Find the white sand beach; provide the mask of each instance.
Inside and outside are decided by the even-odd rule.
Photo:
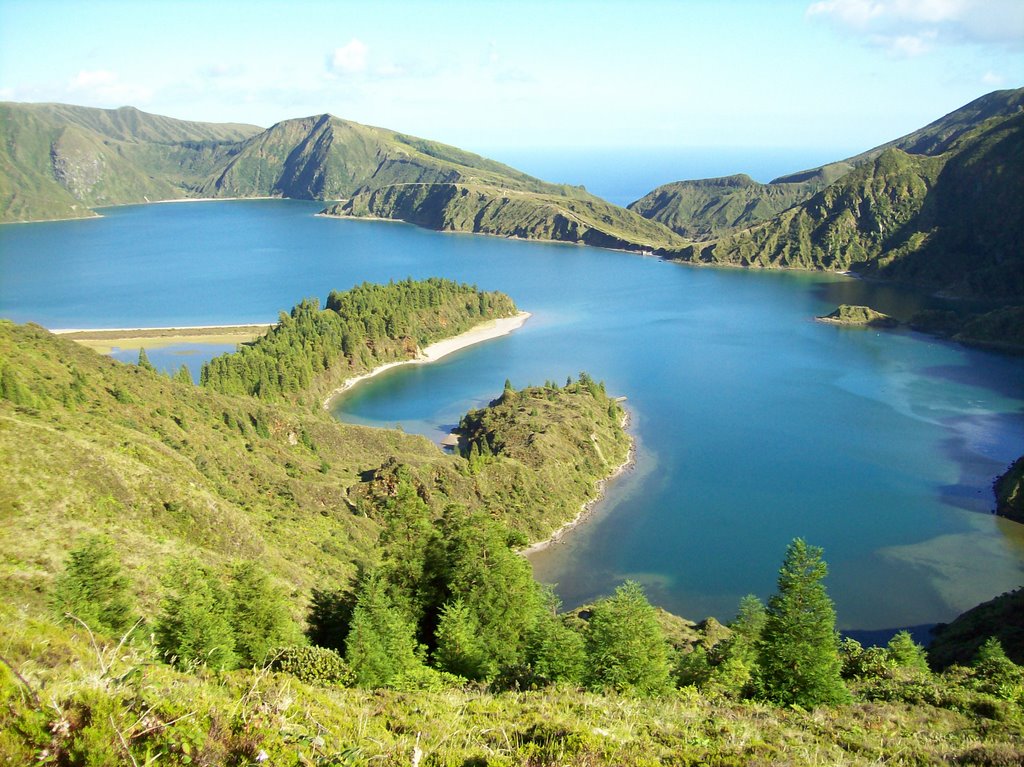
[[[519,312],[516,316],[487,321],[461,334],[432,344],[421,350],[415,358],[396,361],[379,366],[368,372],[348,379],[331,393],[323,402],[323,409],[329,409],[331,403],[338,395],[349,390],[360,382],[373,377],[387,370],[401,365],[430,363],[469,346],[506,335],[521,327],[532,315],[528,312]]]

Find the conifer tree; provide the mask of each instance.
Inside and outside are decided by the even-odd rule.
[[[182,364],[174,376],[174,380],[184,384],[194,385],[194,383],[191,372],[186,364]]]
[[[144,348],[140,346],[138,357],[137,367],[152,372],[156,372],[155,367],[150,362]]]
[[[835,627],[835,610],[822,582],[828,571],[820,548],[808,545],[798,537],[789,546],[778,576],[778,592],[769,599],[766,619],[758,646],[758,682],[762,696],[781,705],[797,704],[804,707],[845,702],[850,696],[840,676],[841,665],[838,650],[838,637]]]
[[[640,585],[632,581],[627,581],[617,589],[614,595],[598,602],[593,608],[588,631],[588,684],[593,690],[610,689],[623,693],[642,695],[656,695],[667,691],[670,686],[669,647],[655,614]]]
[[[386,592],[386,584],[377,574],[371,574],[364,579],[352,617],[350,628],[346,641],[346,660],[351,667],[358,683],[362,687],[373,688],[385,686],[402,674],[412,670],[419,665],[414,627],[397,607],[393,605]]]
[[[231,607],[230,598],[214,574],[194,559],[188,558],[173,562],[165,578],[165,591],[155,628],[157,645],[167,659],[182,669],[197,664],[204,664],[215,669],[235,668],[238,660],[229,615]]]
[[[272,650],[295,643],[301,638],[298,629],[288,613],[288,607],[283,594],[273,587],[267,574],[252,562],[242,562],[235,565],[232,571],[230,591],[231,602],[230,617],[236,651],[242,664],[251,666],[264,664]]]
[[[496,665],[488,655],[480,636],[480,627],[475,615],[468,609],[460,598],[445,605],[442,609],[436,634],[435,665],[441,670],[472,680],[487,680],[493,678],[497,671]]]
[[[136,618],[128,579],[124,576],[112,542],[104,536],[90,536],[70,552],[63,573],[57,577],[51,601],[54,610],[62,620],[71,615],[86,623],[92,630],[112,634],[120,634],[130,628]]]
[[[891,638],[886,647],[886,657],[888,661],[898,667],[904,668],[912,671],[925,673],[929,671],[925,649],[914,641],[908,631],[900,631]]]

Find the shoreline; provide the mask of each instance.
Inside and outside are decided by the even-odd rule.
[[[608,484],[632,468],[636,462],[636,440],[630,435],[630,443],[625,460],[608,475],[595,483],[597,493],[595,497],[583,503],[580,510],[574,518],[557,528],[549,537],[531,544],[517,552],[528,559],[530,555],[542,551],[559,542],[563,536],[588,520],[595,508],[605,497],[605,490]],[[630,413],[626,411],[622,421],[622,428],[628,428],[631,421]]]
[[[334,400],[361,382],[398,366],[413,364],[424,364],[436,361],[450,354],[478,343],[507,335],[523,326],[532,315],[528,312],[521,311],[517,315],[484,322],[458,335],[432,343],[424,349],[419,351],[415,358],[393,361],[379,366],[365,373],[347,379],[338,387],[329,393],[322,403],[322,408],[329,411]]]

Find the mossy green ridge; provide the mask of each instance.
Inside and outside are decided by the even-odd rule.
[[[764,223],[704,245],[694,245],[675,255],[680,260],[774,268],[784,267],[853,271],[864,276],[894,280],[953,295],[1008,301],[1024,299],[1024,223],[1018,213],[1024,206],[1024,124],[1024,112],[1009,117],[995,118],[956,138],[947,152],[938,156],[911,155],[891,147],[799,205]]]
[[[1024,107],[1024,88],[987,94],[916,131],[850,158],[777,178],[767,184],[758,183],[743,174],[720,178],[680,181],[661,186],[627,206],[645,217],[664,224],[684,237],[697,241],[716,239],[738,229],[749,227],[770,219],[787,209],[806,200],[859,166],[873,160],[888,149],[898,149],[908,154],[934,156],[948,151],[960,137],[989,119],[1012,115]]]
[[[146,113],[130,107],[108,110],[57,104],[1,103],[0,112],[0,221],[22,221],[93,216],[92,207],[194,196],[196,186],[228,156],[237,142],[260,131],[257,126],[188,122]]]
[[[993,485],[996,497],[996,513],[1019,522],[1024,522],[1024,455],[1009,467],[1006,472],[998,477]]]
[[[1024,664],[1024,587],[994,598],[965,612],[949,623],[937,626],[933,631],[933,639],[928,648],[929,661],[934,668],[943,669],[955,663],[967,664],[989,637],[997,637],[1008,656],[1018,664]]]
[[[502,293],[480,291],[476,287],[438,278],[416,281],[410,279],[386,285],[364,283],[344,292],[331,291],[323,311],[317,299],[307,299],[280,317],[280,321],[269,332],[234,352],[213,359],[204,366],[200,377],[203,385],[224,393],[251,395],[270,400],[288,397],[317,402],[349,378],[386,363],[411,359],[428,344],[460,333],[486,321],[515,315],[517,310],[513,300]]]
[[[676,182],[662,185],[627,207],[645,218],[663,224],[681,236],[691,240],[703,241],[730,231],[762,222],[807,199],[826,185],[822,176],[816,175],[805,181],[788,183],[774,182],[767,184],[758,183],[743,173],[726,177]]]
[[[661,225],[574,188],[566,194],[518,189],[502,183],[488,184],[432,182],[397,184],[381,188],[365,187],[347,201],[330,206],[323,213],[330,215],[398,219],[436,230],[488,234],[506,237],[559,241],[644,252],[684,246],[685,240]]]
[[[842,325],[857,326],[884,327],[888,328],[895,327],[899,324],[897,320],[885,314],[866,306],[852,305],[843,304],[829,314],[817,318],[819,321]]]
[[[997,351],[1017,354],[1024,353],[1024,306],[1006,306],[986,312],[979,312],[944,310],[924,310],[913,315],[908,322],[911,328],[971,346]]]
[[[572,188],[548,184],[505,165],[457,148],[381,128],[363,125],[325,114],[283,121],[240,144],[227,164],[205,182],[199,192],[211,196],[276,196],[324,200],[347,198],[361,188],[381,188],[392,184],[450,182],[501,184],[513,189],[567,191]]]

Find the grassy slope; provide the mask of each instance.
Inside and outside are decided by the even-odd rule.
[[[88,207],[187,196],[193,185],[220,163],[233,144],[260,130],[255,126],[188,122],[151,114],[127,107],[114,110],[96,109],[59,104],[5,104],[0,105],[0,124],[4,140],[0,144],[0,221],[19,221],[94,215]]]
[[[401,467],[437,512],[450,503],[487,509],[530,537],[541,538],[575,515],[582,503],[594,495],[594,483],[622,461],[627,443],[614,414],[579,387],[557,390],[545,404],[549,473],[530,472],[523,455],[500,455],[474,477],[463,458],[444,454],[425,439],[392,431],[338,424],[323,410],[262,403],[250,397],[220,395],[110,360],[34,326],[20,327],[0,322],[0,355],[5,391],[13,385],[22,393],[22,405],[0,398],[0,451],[6,468],[0,483],[0,512],[5,520],[0,545],[0,580],[6,601],[37,604],[68,549],[82,533],[102,529],[121,541],[144,603],[151,603],[158,573],[167,557],[193,549],[214,565],[238,558],[257,559],[290,587],[300,605],[312,585],[345,581],[358,563],[375,560],[377,503],[394,490],[390,479]]]
[[[731,230],[748,226],[766,220],[808,198],[824,185],[819,181],[763,184],[756,182],[748,176],[741,174],[720,178],[673,182],[659,187],[629,205],[629,209],[650,220],[660,222],[683,237],[693,240],[705,240]]]
[[[987,94],[916,131],[848,159],[780,177],[767,184],[759,184],[743,176],[674,182],[657,188],[644,197],[630,204],[629,208],[652,220],[659,221],[683,236],[699,241],[717,238],[737,229],[752,226],[772,218],[788,208],[804,201],[856,168],[875,159],[888,149],[899,149],[909,154],[933,156],[946,152],[963,136],[990,119],[1015,114],[1024,104],[1024,88]]]
[[[424,692],[312,687],[284,675],[250,671],[185,674],[151,661],[144,649],[94,652],[81,632],[59,628],[1,605],[0,636],[6,658],[22,679],[0,664],[0,750],[14,763],[36,763],[45,748],[55,764],[76,763],[87,754],[93,763],[127,763],[126,748],[141,765],[146,757],[158,757],[158,764],[252,764],[265,752],[269,764],[408,766],[418,748],[424,765],[541,765],[643,767],[658,765],[825,765],[1019,764],[1023,756],[1021,722],[918,705],[872,701],[810,711],[709,699],[688,688],[657,699],[638,699],[561,689],[490,694],[471,689]]]
[[[561,241],[632,250],[653,250],[683,246],[684,240],[659,223],[648,221],[636,214],[589,195],[569,196],[511,188],[503,184],[498,185],[428,182],[363,189],[346,202],[329,207],[325,212],[330,215],[363,216],[398,219],[437,230],[481,233],[520,238]]]
[[[730,235],[708,245],[691,247],[678,254],[685,260],[769,267],[790,267],[838,270],[849,269],[868,275],[888,278],[954,294],[1016,301],[1024,297],[1024,271],[1020,243],[1024,241],[1024,225],[1017,214],[1024,206],[1024,180],[1016,170],[1024,166],[1024,113],[1007,118],[996,118],[959,138],[950,151],[937,157],[907,154],[898,149],[889,149],[805,202],[758,226]]]

